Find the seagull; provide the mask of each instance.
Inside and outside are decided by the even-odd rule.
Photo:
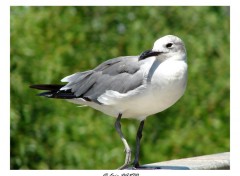
[[[45,91],[37,95],[49,98],[64,99],[73,103],[91,107],[108,115],[116,118],[115,125],[116,130],[120,137],[125,147],[125,163],[117,169],[126,169],[131,165],[136,169],[141,168],[139,162],[140,142],[144,125],[145,119],[149,116],[165,110],[173,105],[181,98],[185,91],[187,83],[187,55],[184,43],[179,37],[172,35],[167,35],[155,41],[153,48],[144,52],[137,56],[123,56],[111,59],[104,62],[95,68],[91,70],[80,72],[64,77],[60,82],[66,82],[66,85],[50,84],[38,84],[32,85],[29,87]],[[131,149],[121,130],[121,118],[129,118],[138,120],[140,124],[137,131],[135,157],[133,163],[131,163]]]

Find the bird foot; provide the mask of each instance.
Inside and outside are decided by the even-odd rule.
[[[159,166],[155,166],[157,167],[151,166],[141,166],[138,164],[133,164],[133,166],[131,167],[126,168],[126,169],[131,170],[156,170],[163,169]]]

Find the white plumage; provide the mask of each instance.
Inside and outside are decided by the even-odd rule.
[[[172,35],[168,35],[157,40],[154,44],[153,49],[144,52],[138,56],[127,56],[111,59],[101,64],[94,69],[83,72],[79,72],[66,77],[60,81],[68,83],[64,86],[60,85],[32,85],[31,88],[46,90],[48,91],[38,94],[49,98],[58,98],[65,99],[71,102],[82,105],[86,105],[103,112],[104,113],[117,118],[115,125],[117,131],[125,147],[126,154],[125,163],[118,169],[123,169],[129,166],[131,159],[131,150],[127,142],[122,133],[120,122],[121,118],[133,118],[141,121],[139,127],[136,138],[137,143],[136,148],[135,159],[132,165],[136,168],[139,168],[139,161],[140,141],[144,124],[144,120],[150,115],[163,111],[173,105],[184,93],[187,82],[187,58],[185,46],[181,39]]]

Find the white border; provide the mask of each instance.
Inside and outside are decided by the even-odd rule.
[[[0,73],[1,77],[0,96],[0,137],[1,141],[0,148],[0,155],[2,159],[0,161],[0,172],[4,171],[8,171],[10,167],[10,15],[9,6],[7,2],[0,2],[0,14],[1,18],[0,23],[1,28],[0,31],[0,50],[1,56]]]
[[[231,15],[230,36],[230,47],[231,45],[230,54],[230,86],[231,90],[230,95],[230,110],[231,124],[230,132],[231,136],[230,141],[231,150],[230,156],[231,166],[231,170],[236,170],[234,171],[239,172],[240,155],[239,134],[240,134],[239,130],[240,111],[240,60],[239,48],[240,34],[239,36],[240,28],[240,15],[239,6],[236,2],[236,4],[231,3]]]
[[[60,6],[58,5],[67,5],[72,6],[76,5],[89,6],[87,5],[94,6],[103,6],[107,5],[112,6],[122,6],[137,5],[137,6],[141,5],[145,6],[154,5],[163,5],[161,6],[168,5],[176,6],[181,5],[208,5],[214,5],[225,6],[229,5],[229,1],[225,0],[180,0],[182,1],[176,0],[131,0],[133,1],[122,0],[116,1],[118,0],[85,0],[87,1],[79,0],[10,0],[10,5],[25,5],[40,6],[45,5],[49,6],[54,5]]]
[[[55,170],[19,171],[10,171],[10,138],[9,140],[10,132],[10,93],[10,50],[10,6],[44,6],[79,5],[87,6],[88,5],[96,6],[98,5],[102,6],[107,5],[112,6],[121,5],[119,6],[140,5],[146,6],[157,5],[166,6],[164,5],[178,6],[182,5],[193,6],[195,5],[202,6],[216,5],[231,6],[231,85],[231,159],[231,171],[163,171],[159,172],[145,171],[138,171],[140,176],[149,175],[176,175],[181,176],[192,175],[196,176],[201,175],[215,175],[219,176],[234,175],[234,172],[239,172],[238,170],[240,162],[239,135],[239,125],[238,120],[240,117],[240,98],[239,94],[240,86],[240,57],[237,52],[240,46],[239,44],[240,38],[239,34],[240,30],[240,20],[238,1],[216,0],[159,0],[159,3],[154,0],[133,0],[137,2],[109,0],[108,1],[92,0],[87,0],[86,2],[78,0],[0,0],[0,17],[1,15],[0,24],[1,28],[0,37],[1,62],[0,69],[1,80],[0,93],[0,102],[1,100],[0,109],[1,109],[0,136],[1,142],[0,147],[0,169],[1,175],[26,176],[51,176],[55,175],[60,176],[98,175],[102,175],[105,173],[114,173],[120,175],[125,171],[106,171],[66,170],[60,171],[62,170],[53,171]],[[135,173],[130,171],[127,173]]]
[[[178,176],[209,176],[225,176],[229,175],[229,171],[219,171],[221,170],[213,171],[199,171],[195,170],[185,171],[174,170],[150,171],[128,171],[122,170],[124,171],[114,170],[100,170],[96,171],[88,170],[62,170],[64,171],[59,170],[55,171],[51,170],[52,171],[41,170],[38,170],[34,171],[10,171],[11,175],[16,176],[54,176],[52,175],[61,176],[128,176],[122,174],[126,174],[128,173],[133,175],[131,176],[137,176],[136,174],[138,173],[138,176],[160,176],[158,175],[169,176],[173,176],[171,175]],[[103,175],[107,173],[109,175]]]

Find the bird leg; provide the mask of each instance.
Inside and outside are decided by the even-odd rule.
[[[121,138],[122,141],[125,147],[126,156],[125,158],[125,162],[122,166],[117,169],[121,170],[127,168],[130,163],[131,159],[131,150],[126,140],[123,135],[122,131],[121,130],[121,122],[120,124],[122,114],[120,113],[117,118],[116,123],[115,121],[115,126],[116,130]]]
[[[135,158],[133,163],[133,167],[138,168],[139,168],[139,159],[140,145],[140,141],[142,137],[142,133],[144,125],[144,121],[143,119],[140,123],[137,133],[136,138],[136,145]]]

